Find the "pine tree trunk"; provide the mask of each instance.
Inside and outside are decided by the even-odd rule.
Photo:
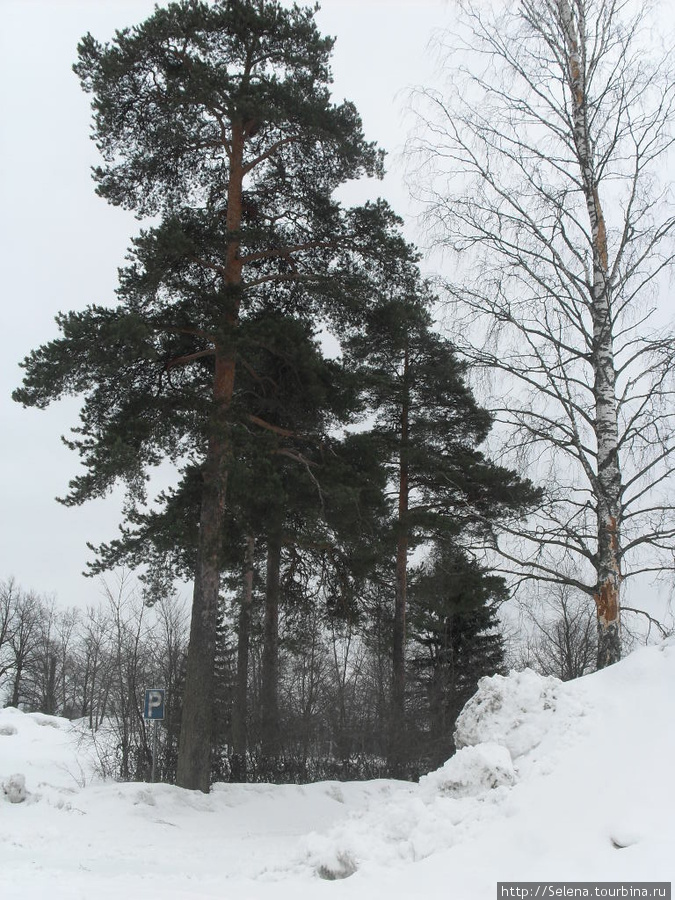
[[[281,552],[282,540],[281,527],[275,526],[268,535],[264,629],[264,640],[262,666],[261,702],[262,712],[262,756],[270,762],[278,756],[279,750],[278,676],[279,672],[278,646]]]
[[[176,782],[181,787],[208,792],[210,784],[211,750],[216,634],[220,580],[220,565],[226,481],[226,447],[224,441],[211,449],[204,475],[197,570],[195,576],[190,634],[183,702]]]
[[[249,649],[253,592],[254,562],[255,539],[250,535],[247,539],[246,566],[244,581],[244,588],[239,612],[237,650],[237,679],[235,697],[232,715],[232,733],[233,751],[231,763],[231,773],[232,781],[245,783],[247,775],[246,752],[247,754],[248,680]]]
[[[447,748],[451,735],[447,727],[446,717],[447,699],[446,695],[447,691],[443,669],[443,663],[440,657],[433,662],[428,690],[430,737],[430,753],[432,765],[441,766],[448,757]]]
[[[392,689],[389,746],[389,766],[393,774],[398,775],[402,774],[405,745],[406,718],[405,713],[405,686],[406,682],[405,661],[406,626],[408,537],[409,479],[408,451],[409,415],[409,402],[407,385],[408,377],[408,352],[406,348],[404,359],[403,380],[404,384],[400,423],[401,430],[400,438],[399,476],[395,600],[393,631],[392,666]]]
[[[405,714],[405,643],[406,621],[407,575],[407,565],[408,543],[407,534],[401,533],[397,542],[395,607],[394,616],[393,647],[392,707],[398,728],[402,727]]]
[[[595,489],[597,500],[597,578],[595,596],[598,633],[598,650],[597,667],[602,668],[620,660],[620,522],[622,482],[618,451],[618,417],[612,324],[611,295],[606,227],[594,170],[593,143],[589,133],[586,79],[580,47],[581,41],[578,29],[583,29],[583,20],[576,24],[569,0],[558,0],[562,26],[565,34],[568,57],[568,70],[574,120],[574,140],[590,224],[593,262],[593,279],[590,304],[593,327],[592,364],[593,368],[595,407],[594,427],[597,445],[597,478]]]
[[[241,124],[233,127],[226,227],[228,236],[224,274],[224,307],[221,311],[222,338],[219,327],[213,339],[215,350],[213,404],[207,453],[204,465],[197,568],[195,576],[190,636],[187,658],[176,781],[179,786],[208,792],[210,784],[212,721],[214,701],[214,676],[216,633],[229,450],[228,437],[228,416],[233,394],[236,358],[233,347],[227,343],[227,333],[237,326],[239,313],[237,290],[241,283],[240,241],[239,236],[242,214],[244,130]]]

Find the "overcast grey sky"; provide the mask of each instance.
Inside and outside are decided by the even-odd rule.
[[[78,400],[67,400],[45,411],[25,410],[10,400],[10,393],[21,381],[20,360],[41,344],[57,336],[55,313],[111,300],[129,239],[139,227],[134,218],[96,198],[88,170],[98,159],[89,137],[90,105],[71,70],[79,38],[88,31],[102,41],[111,38],[115,29],[141,22],[154,8],[152,0],[0,0],[2,27],[0,31],[0,253],[3,345],[0,368],[0,580],[13,575],[23,587],[57,596],[59,604],[84,606],[99,599],[100,586],[81,575],[89,555],[85,542],[99,543],[115,536],[120,516],[119,498],[114,497],[71,510],[55,502],[79,468],[77,458],[59,439],[77,420]],[[387,179],[369,186],[369,196],[384,195],[402,215],[410,211],[398,156],[409,128],[405,118],[407,88],[431,80],[433,61],[427,45],[434,29],[448,24],[451,6],[446,0],[324,0],[317,18],[321,30],[338,38],[333,62],[335,99],[353,99],[362,116],[366,134],[390,152]]]

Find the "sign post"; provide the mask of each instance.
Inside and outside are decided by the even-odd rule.
[[[165,715],[165,689],[155,689],[146,689],[145,693],[144,712],[144,718],[148,721],[153,721],[152,775],[152,782],[156,782],[156,760],[157,754],[158,722],[164,719]]]

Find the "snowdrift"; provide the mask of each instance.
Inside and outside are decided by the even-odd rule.
[[[169,786],[104,782],[96,774],[96,749],[82,728],[65,720],[11,709],[0,710],[0,898],[181,898],[358,898],[495,898],[497,881],[671,881],[675,840],[675,782],[671,770],[675,749],[675,640],[639,651],[612,668],[569,684],[528,671],[484,679],[457,722],[457,755],[416,785],[384,780],[361,783],[321,783],[307,786],[215,785],[209,796]]]

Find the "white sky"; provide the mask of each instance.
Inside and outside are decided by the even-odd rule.
[[[79,39],[89,30],[100,40],[109,40],[116,29],[140,22],[152,12],[155,0],[0,0],[0,269],[4,347],[0,359],[0,580],[13,575],[23,587],[56,596],[60,604],[82,606],[99,600],[101,586],[81,575],[91,555],[86,546],[115,538],[121,515],[118,495],[77,508],[65,508],[53,499],[66,493],[68,482],[79,470],[78,458],[61,443],[60,436],[77,423],[78,399],[66,400],[44,411],[25,410],[11,401],[10,392],[22,382],[18,363],[33,349],[57,336],[54,314],[113,299],[117,275],[130,239],[140,226],[131,215],[108,205],[95,195],[89,168],[100,161],[89,137],[90,119],[89,101],[71,70]],[[417,84],[434,84],[434,55],[428,46],[435,29],[453,25],[453,0],[323,0],[317,19],[322,32],[338,37],[333,59],[334,97],[353,99],[363,119],[365,133],[389,152],[385,182],[366,185],[358,201],[384,195],[407,221],[407,235],[415,240],[413,212],[403,180],[402,151],[412,119],[406,115],[408,89]],[[665,1],[660,7],[669,26],[673,15]]]
[[[22,378],[18,364],[32,349],[57,336],[54,314],[113,298],[118,267],[139,224],[129,215],[96,198],[88,170],[99,161],[89,137],[89,101],[71,70],[78,40],[88,31],[101,40],[109,40],[116,29],[142,21],[154,8],[152,0],[0,0],[0,267],[4,350],[0,357],[0,580],[13,574],[23,587],[56,596],[61,604],[83,606],[98,599],[100,586],[81,575],[89,555],[85,542],[99,543],[114,537],[120,517],[119,502],[115,497],[71,509],[54,502],[78,470],[78,459],[58,438],[77,422],[78,400],[68,400],[45,411],[24,410],[9,397]],[[353,99],[363,119],[366,136],[389,151],[388,175],[383,184],[373,184],[368,196],[385,195],[400,214],[408,213],[407,193],[402,182],[402,164],[397,158],[407,137],[406,88],[430,81],[434,64],[427,44],[435,28],[449,24],[452,9],[447,0],[324,0],[317,18],[321,31],[338,37],[333,64],[335,97]]]

